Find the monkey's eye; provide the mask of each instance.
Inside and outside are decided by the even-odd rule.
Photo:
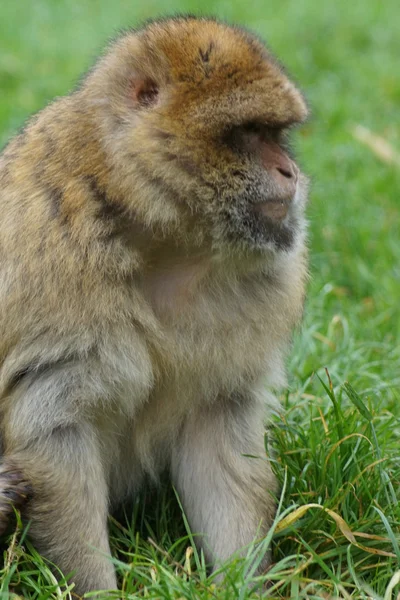
[[[243,124],[234,126],[225,132],[224,139],[225,143],[240,150],[247,149],[249,144],[274,142],[279,143],[284,133],[283,128],[255,121],[250,121]]]
[[[271,141],[278,142],[284,134],[284,127],[278,126],[257,122],[249,122],[240,126],[239,130],[242,134],[255,136],[262,141],[266,142]]]
[[[246,133],[262,134],[265,129],[265,127],[263,124],[255,122],[249,122],[239,126],[240,130]]]
[[[238,132],[243,134],[247,134],[259,136],[262,139],[268,140],[269,139],[275,139],[281,135],[285,128],[283,127],[267,123],[260,122],[254,121],[249,121],[237,127]]]

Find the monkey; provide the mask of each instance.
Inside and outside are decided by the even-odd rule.
[[[2,446],[0,481],[1,525],[3,529],[13,501],[30,521],[29,534],[37,549],[65,573],[73,573],[76,593],[118,587],[111,560],[107,528],[108,512],[139,493],[145,481],[155,482],[167,471],[209,564],[213,569],[268,532],[276,511],[277,481],[264,448],[265,420],[278,403],[272,390],[286,384],[285,361],[294,328],[301,321],[307,277],[306,203],[308,182],[293,158],[288,136],[293,127],[306,121],[308,109],[303,96],[262,41],[248,30],[207,17],[178,16],[147,22],[142,28],[127,30],[114,40],[71,94],[55,100],[28,121],[26,127],[7,144],[0,157],[0,431]]]

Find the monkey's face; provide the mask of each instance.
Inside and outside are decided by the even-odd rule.
[[[304,208],[306,197],[306,180],[290,155],[287,146],[287,134],[284,128],[270,126],[256,121],[233,127],[226,133],[224,141],[232,155],[225,168],[229,173],[226,187],[222,184],[215,195],[211,214],[214,220],[214,239],[218,246],[230,245],[245,250],[289,250],[304,230]]]
[[[115,98],[113,102],[115,138],[124,150],[133,179],[135,170],[140,173],[140,190],[146,189],[142,180],[147,178],[152,215],[166,215],[166,206],[173,207],[182,227],[190,221],[217,250],[289,250],[303,230],[303,209],[305,202],[305,180],[286,148],[286,134],[291,126],[304,120],[308,111],[301,95],[260,41],[245,31],[210,20],[179,18],[149,25],[141,31],[129,35],[115,48],[114,58],[104,62],[109,74],[116,72],[114,79],[109,77],[109,94]],[[125,158],[118,167],[123,171]],[[121,93],[127,100],[121,103]]]

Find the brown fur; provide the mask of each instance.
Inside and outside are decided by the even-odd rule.
[[[254,122],[276,132],[306,117],[304,100],[260,41],[247,32],[209,19],[179,18],[156,22],[121,37],[108,50],[75,93],[54,102],[31,120],[23,132],[10,143],[0,158],[0,307],[0,402],[4,465],[10,464],[34,490],[26,512],[32,520],[30,532],[38,548],[66,572],[75,571],[77,592],[117,586],[113,569],[105,554],[108,550],[106,510],[138,490],[144,477],[156,479],[163,469],[169,469],[194,531],[203,533],[205,552],[213,564],[230,556],[251,541],[261,525],[266,532],[273,518],[276,483],[263,449],[263,421],[266,410],[276,402],[264,388],[284,384],[284,360],[292,329],[301,317],[306,271],[303,206],[305,201],[304,180],[300,175],[296,197],[285,225],[258,219],[251,208],[260,196],[278,198],[279,189],[250,151],[238,152],[229,135]]]

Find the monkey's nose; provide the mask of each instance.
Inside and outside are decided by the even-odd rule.
[[[291,170],[282,168],[278,168],[277,170],[284,176],[288,178],[292,178],[293,176],[293,172]]]
[[[295,184],[297,182],[299,170],[295,163],[292,160],[288,159],[282,163],[276,166],[276,170],[285,178],[289,180],[293,180]]]
[[[299,171],[295,163],[285,156],[284,160],[280,160],[278,164],[276,164],[271,174],[275,183],[276,187],[274,201],[283,201],[286,203],[290,203],[293,199],[295,195],[298,181]]]

